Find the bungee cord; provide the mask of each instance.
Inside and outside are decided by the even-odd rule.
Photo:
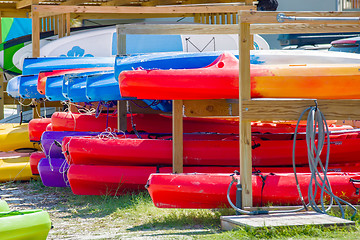
[[[234,205],[230,198],[230,191],[233,184],[235,183],[239,191],[242,188],[240,178],[235,178],[233,173],[231,182],[229,185],[227,192],[227,198],[230,205],[238,212],[242,214],[253,215],[279,213],[291,213],[306,210],[306,212],[310,206],[315,211],[319,213],[326,214],[332,208],[334,201],[336,202],[339,207],[342,217],[345,218],[345,214],[344,209],[341,203],[349,206],[354,212],[351,219],[356,215],[357,209],[350,203],[334,195],[331,188],[330,182],[327,176],[330,152],[330,132],[325,117],[319,109],[317,105],[317,101],[315,101],[316,106],[306,108],[301,114],[296,125],[293,143],[292,163],[297,189],[303,206],[292,210],[282,210],[268,211],[264,210],[252,211],[246,211]],[[308,190],[308,199],[309,203],[305,202],[300,186],[297,175],[295,157],[297,135],[300,122],[302,118],[308,110],[306,130],[306,138],[309,166],[311,175]],[[327,148],[325,164],[322,163],[320,156],[325,145],[327,143]],[[320,207],[316,200],[317,193],[320,193]],[[326,207],[325,201],[327,201],[326,196],[330,197],[330,204]]]

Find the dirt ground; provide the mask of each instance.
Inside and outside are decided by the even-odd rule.
[[[39,208],[45,210],[49,213],[53,227],[48,235],[48,239],[192,239],[212,235],[211,230],[199,226],[199,228],[191,228],[181,227],[168,229],[164,228],[153,228],[146,225],[142,225],[141,221],[135,220],[134,216],[124,217],[115,217],[111,214],[91,214],[91,211],[85,210],[86,203],[73,207],[66,203],[68,199],[76,197],[72,193],[70,189],[48,188],[38,186],[38,183],[32,183],[25,182],[21,183],[4,183],[0,184],[0,195],[2,199],[6,200],[12,210],[34,209]]]

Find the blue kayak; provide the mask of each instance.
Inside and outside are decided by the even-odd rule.
[[[103,74],[97,74],[89,75],[86,80],[86,96],[89,100],[90,101],[106,101],[119,100],[123,100],[123,99],[120,94],[120,90],[114,76],[114,71]]]
[[[24,59],[23,70],[23,75],[37,74],[41,71],[48,71],[66,69],[88,68],[103,67],[110,67],[114,66],[115,58],[113,57],[49,57],[43,58],[28,58]]]
[[[113,71],[98,71],[94,72],[89,72],[73,74],[67,78],[67,93],[68,99],[72,102],[89,102],[89,100],[86,95],[86,81],[88,76],[91,75],[97,75],[106,74],[110,72],[110,73]]]
[[[204,67],[212,63],[223,51],[216,51],[212,52],[198,52],[194,53],[176,52],[156,53],[139,55],[127,57],[117,56],[115,60],[115,78],[118,82],[118,77],[121,72],[125,70],[133,70],[137,68],[150,69],[184,69],[199,68]],[[238,51],[231,51],[237,58],[238,56]]]
[[[20,97],[19,90],[20,80],[21,76],[16,76],[14,77],[8,81],[6,91],[9,96],[14,98],[19,99]]]
[[[64,101],[69,100],[62,95],[62,89],[64,77],[64,75],[59,75],[61,76],[55,76],[47,77],[45,88],[45,94],[46,98],[50,101]]]
[[[22,75],[20,76],[19,87],[19,93],[21,97],[25,99],[33,98],[40,99],[38,98],[43,98],[46,96],[41,94],[37,91],[38,74],[33,74],[35,75]]]

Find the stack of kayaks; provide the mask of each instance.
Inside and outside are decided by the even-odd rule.
[[[46,239],[51,228],[51,223],[48,212],[39,209],[29,210],[11,211],[5,201],[0,199],[0,233],[1,239],[7,240],[8,239],[35,239],[44,240]]]
[[[138,134],[109,134],[93,136],[75,136],[65,137],[62,142],[62,150],[70,167],[68,173],[68,179],[72,190],[75,194],[86,195],[118,195],[129,191],[142,190],[150,173],[170,173],[172,161],[172,146],[171,133],[148,133],[142,132]],[[236,134],[230,133],[184,133],[184,172],[220,173],[232,171],[239,168],[239,145]],[[264,129],[256,125],[253,128],[259,132],[253,134],[254,149],[255,153],[253,159],[258,170],[268,172],[281,168],[283,172],[291,172],[291,151],[293,134],[285,132],[291,124],[264,124]],[[334,132],[331,136],[331,140],[341,142],[352,136],[356,139],[360,132],[346,126],[342,128],[338,126],[333,126]],[[297,149],[299,161],[299,165],[303,165],[307,162],[304,133],[298,136],[299,141]],[[335,154],[330,165],[337,170],[344,168],[342,155],[345,151],[339,154]],[[342,150],[332,147],[331,151],[337,152]],[[352,162],[358,162],[357,157],[352,156]],[[304,125],[299,128],[305,130]],[[352,144],[357,144],[355,140]]]
[[[18,86],[18,96],[25,98],[46,98],[50,100],[93,103],[99,101],[98,110],[105,105],[108,111],[87,112],[82,114],[67,112],[55,112],[50,120],[39,120],[32,136],[33,141],[39,141],[40,134],[45,157],[34,153],[34,162],[44,185],[55,187],[70,187],[75,194],[88,195],[120,195],[130,191],[143,190],[150,175],[148,189],[157,207],[206,208],[228,206],[225,201],[229,175],[219,175],[239,169],[239,118],[224,117],[194,118],[184,117],[184,172],[189,174],[172,175],[172,120],[169,116],[157,114],[128,114],[126,132],[117,132],[117,114],[109,109],[116,100],[142,100],[155,110],[171,111],[171,99],[199,99],[238,98],[238,56],[230,52],[216,52],[198,53],[170,52],[111,58],[41,58],[24,61],[23,76],[14,79],[14,89]],[[358,67],[360,57],[353,55],[314,52],[254,51],[251,55],[251,75],[252,97],[343,99],[360,98],[360,92],[357,87],[360,82]],[[272,202],[278,204],[298,204],[292,166],[292,151],[295,123],[253,122],[251,138],[254,173],[254,197],[259,205]],[[356,184],[349,184],[350,179],[357,180],[357,170],[360,163],[359,152],[356,146],[360,143],[360,131],[348,126],[330,125],[330,140],[324,144],[330,145],[330,171],[344,171],[350,174],[333,173],[329,176],[335,184],[334,190],[337,194],[342,188],[353,203],[357,201]],[[309,174],[305,135],[306,127],[302,122],[298,130],[295,154],[303,192],[307,191],[305,184],[309,179]],[[211,186],[214,182],[222,182],[212,193]],[[269,173],[266,181],[258,175]],[[271,192],[277,186],[283,190]],[[197,191],[192,200],[191,193]],[[16,95],[16,89],[9,92]],[[263,189],[264,183],[270,188]],[[190,174],[194,172],[203,174]]]

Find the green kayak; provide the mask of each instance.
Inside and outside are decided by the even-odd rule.
[[[10,211],[10,209],[6,201],[0,199],[0,212],[6,212]]]
[[[0,235],[2,240],[8,240],[12,239],[21,240],[37,240],[46,239],[48,235],[49,231],[51,227],[51,222],[49,216],[47,212],[39,209],[34,210],[8,211],[0,212]]]

